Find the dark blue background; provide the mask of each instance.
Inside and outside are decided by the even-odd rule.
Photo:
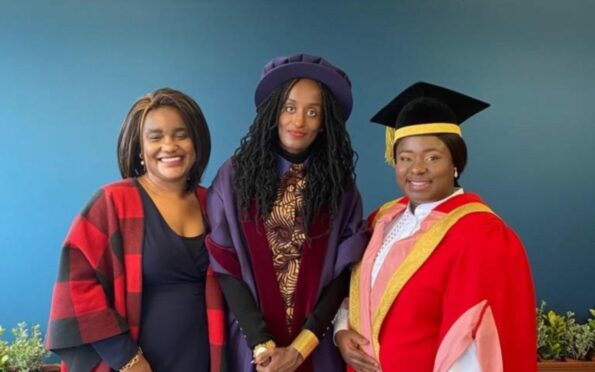
[[[0,1],[0,177],[0,324],[9,328],[21,320],[46,324],[60,247],[73,218],[99,186],[118,178],[115,146],[120,124],[132,102],[144,93],[165,85],[190,93],[203,108],[210,125],[214,147],[204,183],[209,184],[219,165],[233,152],[254,117],[253,92],[263,65],[274,56],[301,51],[319,54],[348,71],[353,81],[355,107],[348,127],[360,157],[357,170],[367,212],[398,194],[391,168],[383,164],[383,128],[369,123],[369,118],[399,90],[420,79],[454,88],[492,103],[492,107],[462,126],[470,152],[469,166],[461,181],[466,190],[479,192],[523,239],[531,262],[539,299],[546,299],[555,310],[573,309],[581,319],[595,306],[595,215],[591,190],[595,182],[594,149],[595,86],[595,27],[592,21],[595,2],[587,0],[477,1],[450,0],[434,1],[269,1],[259,0],[167,1]]]

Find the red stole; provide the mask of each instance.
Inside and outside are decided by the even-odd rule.
[[[492,211],[476,197],[471,197],[467,194],[449,199],[435,208],[423,222],[419,230],[411,237],[395,242],[380,271],[373,288],[371,284],[371,272],[377,254],[383,243],[385,227],[399,214],[407,207],[408,200],[404,198],[385,204],[375,216],[375,222],[374,233],[361,261],[353,270],[350,289],[349,317],[350,327],[358,332],[371,341],[366,347],[365,351],[370,355],[379,356],[379,336],[382,324],[393,302],[407,282],[431,255],[449,229],[461,218],[470,213]]]
[[[319,291],[321,273],[326,253],[329,229],[329,218],[328,211],[324,208],[314,219],[307,230],[308,236],[303,246],[300,264],[300,268],[294,301],[294,310],[292,326],[293,334],[288,331],[286,324],[285,306],[282,299],[274,266],[270,247],[268,246],[264,224],[262,218],[251,218],[257,215],[256,206],[253,201],[247,211],[247,216],[252,216],[241,221],[250,255],[260,308],[268,329],[278,346],[284,347],[289,345],[300,331],[307,315],[309,315],[317,302]],[[312,370],[312,358],[307,358],[299,370]]]

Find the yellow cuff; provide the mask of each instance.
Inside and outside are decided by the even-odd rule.
[[[300,333],[294,340],[290,345],[294,348],[300,353],[304,360],[309,356],[319,343],[319,341],[315,334],[309,330],[303,329]]]

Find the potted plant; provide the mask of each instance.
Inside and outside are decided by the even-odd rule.
[[[593,318],[588,319],[586,324],[577,323],[573,312],[568,311],[565,315],[560,315],[552,311],[545,311],[545,302],[542,301],[541,305],[537,310],[536,324],[537,328],[537,334],[538,367],[539,371],[595,371],[595,361],[590,360],[594,352],[595,345],[595,310],[589,310]]]
[[[25,372],[56,371],[55,366],[46,366],[42,364],[44,360],[50,354],[43,346],[41,333],[39,325],[34,325],[29,329],[25,322],[20,322],[16,327],[11,330],[14,337],[13,341],[9,343],[2,339],[5,330],[0,326],[0,372]]]

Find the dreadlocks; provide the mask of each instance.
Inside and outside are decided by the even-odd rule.
[[[323,114],[322,123],[323,131],[319,133],[311,147],[310,161],[306,169],[306,186],[304,192],[304,201],[302,213],[307,227],[319,210],[324,206],[328,206],[331,218],[337,213],[341,199],[346,189],[355,182],[354,168],[357,155],[352,149],[349,135],[346,130],[343,115],[336,103],[334,97],[324,85],[320,84],[322,95]],[[234,152],[234,186],[241,211],[245,211],[253,199],[257,202],[258,213],[262,216],[269,216],[277,195],[278,181],[276,159],[276,144],[278,140],[277,128],[280,111],[286,100],[290,90],[298,80],[291,80],[276,90],[257,108],[257,115],[246,136],[242,138],[239,148]]]

